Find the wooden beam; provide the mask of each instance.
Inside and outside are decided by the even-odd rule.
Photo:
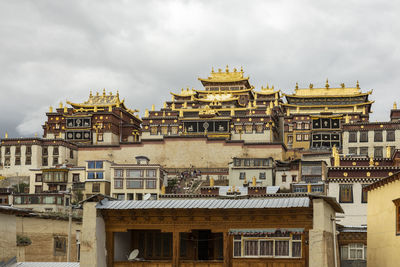
[[[178,267],[179,265],[179,259],[180,247],[179,249],[180,241],[180,232],[175,228],[173,232],[173,251],[172,266],[174,267]]]

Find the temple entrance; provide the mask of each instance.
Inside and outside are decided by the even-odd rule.
[[[212,233],[211,230],[193,230],[189,233],[180,233],[180,258],[185,260],[202,261],[208,261],[223,260],[223,233]]]

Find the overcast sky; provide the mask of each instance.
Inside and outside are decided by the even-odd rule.
[[[42,135],[42,128],[49,106],[57,106],[60,101],[84,102],[91,91],[101,91],[104,87],[108,91],[119,92],[129,108],[141,110],[141,114],[154,103],[158,109],[163,102],[170,99],[170,91],[178,92],[183,87],[202,88],[197,77],[208,77],[211,68],[243,67],[246,75],[250,75],[250,82],[259,90],[262,85],[271,84],[285,92],[291,93],[297,81],[300,87],[307,87],[311,81],[315,86],[323,86],[328,77],[332,88],[343,82],[348,86],[354,86],[358,79],[363,91],[373,90],[372,120],[387,120],[394,101],[400,102],[400,18],[400,2],[391,0],[335,1],[303,1],[299,0],[277,1],[224,1],[220,0],[200,1],[143,1],[88,1],[84,0],[68,1],[12,1],[0,0],[0,134],[2,138],[7,130],[12,137]]]

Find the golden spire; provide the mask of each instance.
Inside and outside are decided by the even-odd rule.
[[[214,67],[212,67],[211,73],[214,73]]]
[[[372,157],[370,157],[369,164],[369,166],[374,166],[374,161]]]
[[[230,116],[235,116],[235,112],[234,109],[231,109],[230,112]]]
[[[235,72],[236,74],[237,70],[236,67],[235,69],[234,67],[233,72]]]
[[[184,101],[183,106],[185,108],[187,108],[187,101]]]
[[[273,107],[273,103],[272,100],[269,104],[270,109],[273,109],[274,105]]]
[[[341,83],[341,88],[345,89],[343,88],[345,88],[345,84],[343,83]]]
[[[111,112],[112,112],[112,108],[111,104],[108,108],[108,111]]]
[[[326,80],[326,84],[325,86],[328,90],[329,87],[328,78]]]
[[[253,107],[255,107],[256,109],[257,105],[256,100],[254,100],[253,103]]]
[[[155,106],[154,103],[151,107],[151,111],[155,111]]]
[[[253,176],[252,181],[252,186],[254,186],[255,188],[256,184],[256,178],[257,177]]]
[[[93,95],[92,94],[92,90],[90,90],[90,94],[89,96],[91,99]]]
[[[350,115],[346,114],[345,119],[345,123],[349,123],[350,121],[349,116]]]
[[[275,99],[274,104],[276,106],[278,106],[278,101],[279,100]]]
[[[53,107],[51,105],[49,108],[49,112],[52,113],[53,111]]]
[[[35,132],[34,136],[37,137],[39,135]]]
[[[243,67],[241,65],[241,72],[243,72]]]
[[[356,88],[359,89],[360,89],[359,82],[357,79]]]
[[[392,147],[388,146],[386,148],[386,158],[390,158],[391,156],[391,148]]]
[[[163,108],[166,109],[167,105],[166,101],[165,103],[164,101]]]
[[[335,167],[340,166],[340,159],[339,154],[335,145],[334,145],[332,149],[332,155],[334,158],[334,165]]]
[[[296,84],[295,89],[297,90],[299,88],[298,83],[297,81]]]
[[[180,110],[179,113],[179,117],[183,117],[183,110]]]
[[[96,96],[99,96],[99,92],[96,92]]]
[[[61,101],[59,104],[59,108],[63,108],[63,105]]]
[[[393,109],[397,109],[397,103],[395,101],[393,104]]]
[[[117,89],[117,92],[116,96],[119,100],[119,91]]]
[[[313,88],[313,84],[311,83],[310,83],[309,88],[312,89]]]
[[[175,103],[172,103],[171,107],[173,111],[174,109],[175,111]]]
[[[226,67],[226,73],[229,73],[229,68],[227,64]]]
[[[105,87],[103,90],[103,97],[105,97],[106,96]]]
[[[210,178],[210,187],[214,187],[214,179],[212,178]]]
[[[148,109],[145,109],[145,117],[149,117],[149,113]]]
[[[173,94],[171,97],[171,101],[174,101],[175,99]],[[182,90],[183,92],[183,87]]]
[[[5,137],[7,140],[8,136],[8,132],[5,133]]]
[[[67,106],[64,106],[64,113],[67,113],[68,111]]]

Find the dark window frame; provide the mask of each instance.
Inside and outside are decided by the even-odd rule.
[[[353,184],[339,184],[339,203],[354,203],[353,190]]]

